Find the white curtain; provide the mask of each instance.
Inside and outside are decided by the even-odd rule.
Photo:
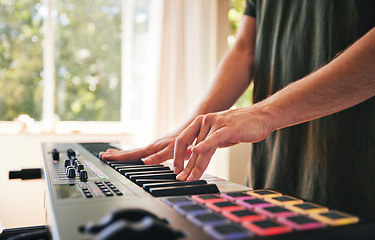
[[[218,60],[222,54],[219,49],[227,48],[225,34],[218,34],[218,32],[228,32],[229,24],[220,27],[218,22],[227,19],[227,12],[224,11],[224,16],[218,16],[223,13],[217,10],[223,7],[229,8],[229,0],[156,0],[153,7],[154,11],[150,13],[150,27],[151,35],[155,36],[152,40],[152,45],[150,59],[151,67],[148,71],[148,78],[152,79],[148,88],[148,96],[153,96],[154,101],[145,108],[148,114],[147,120],[152,139],[160,137],[173,130],[186,121],[206,92],[215,73]]]

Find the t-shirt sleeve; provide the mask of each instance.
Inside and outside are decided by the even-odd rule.
[[[244,15],[246,15],[251,16],[255,18],[256,17],[256,13],[255,2],[257,0],[247,0],[246,9],[245,7]]]

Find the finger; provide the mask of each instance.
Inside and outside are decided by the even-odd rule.
[[[193,156],[189,161],[185,168],[181,172],[181,173],[177,175],[176,179],[182,181],[189,180],[187,181],[197,180],[201,177],[203,173],[206,169],[210,161],[212,156],[216,150],[215,148],[209,151],[202,154],[193,154]]]
[[[104,160],[126,161],[135,161],[145,157],[151,154],[152,153],[151,149],[147,148],[141,148],[133,150],[127,151],[118,151],[106,152],[102,154],[101,158]]]
[[[195,164],[190,174],[187,179],[189,181],[199,180],[206,169],[211,159],[213,154],[215,153],[216,149],[211,149],[211,150],[202,154],[199,154]]]
[[[173,157],[173,151],[172,147],[166,147],[168,148],[164,148],[163,150],[151,155],[145,158],[144,163],[148,165],[151,164],[159,164],[169,159],[172,159]]]
[[[193,169],[197,159],[198,155],[196,154],[192,154],[192,156],[189,160],[185,168],[180,170],[180,172],[176,172],[176,170],[175,169],[175,174],[179,174],[176,177],[176,179],[180,181],[184,181],[187,180],[187,179],[191,173],[192,169]]]
[[[208,134],[207,138],[199,143],[191,149],[194,155],[195,154],[202,154],[202,153],[210,151],[211,149],[221,147],[227,145],[228,140],[231,134],[229,129],[225,127],[224,127],[212,132]]]
[[[109,152],[114,152],[121,151],[121,149],[108,148],[106,151],[106,152],[111,153]]]
[[[205,139],[211,128],[211,119],[212,119],[211,115],[206,115],[202,118],[197,119],[197,124],[198,122],[200,119],[201,121],[196,143],[198,143]],[[179,173],[183,170],[181,169],[174,170],[176,174],[179,174],[178,179],[179,180],[186,180],[186,179],[190,174],[190,172],[193,168],[197,159],[198,155],[191,155],[190,153],[191,157],[183,173],[181,174]],[[190,145],[187,149],[191,151],[192,146]]]
[[[110,148],[105,151],[99,153],[99,157],[100,157],[104,154],[111,153],[111,152],[122,151],[119,149],[114,149]]]
[[[193,146],[189,146],[185,155],[184,161],[185,160],[189,160],[190,159],[192,155],[192,151],[191,150]]]
[[[199,116],[176,138],[174,149],[174,161],[173,161],[175,172],[176,174],[180,173],[183,168],[184,162],[189,146],[193,143],[197,136],[198,136],[203,117],[204,116]]]

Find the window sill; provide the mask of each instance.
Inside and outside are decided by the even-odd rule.
[[[28,123],[12,121],[14,122],[0,122],[0,134],[7,134],[11,135],[16,134],[54,134],[58,135],[73,134],[111,134],[109,135],[127,134],[131,135],[135,133],[134,129],[138,129],[136,128],[124,127],[125,124],[121,122],[90,122],[86,121],[78,122],[79,121],[49,123],[41,122],[26,122]]]

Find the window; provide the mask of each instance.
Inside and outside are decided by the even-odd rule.
[[[63,0],[59,1],[44,0],[0,0],[0,70],[0,109],[2,113],[0,121],[11,121],[21,114],[26,114],[36,121],[55,121],[56,117],[63,122],[72,121],[84,122],[91,121],[99,122],[106,121],[121,123],[125,119],[137,120],[143,116],[139,111],[145,102],[140,100],[145,83],[144,74],[142,68],[145,60],[148,31],[150,0],[108,0],[86,1]],[[121,113],[122,105],[125,101],[127,106],[126,114]],[[124,85],[130,88],[125,90]]]

